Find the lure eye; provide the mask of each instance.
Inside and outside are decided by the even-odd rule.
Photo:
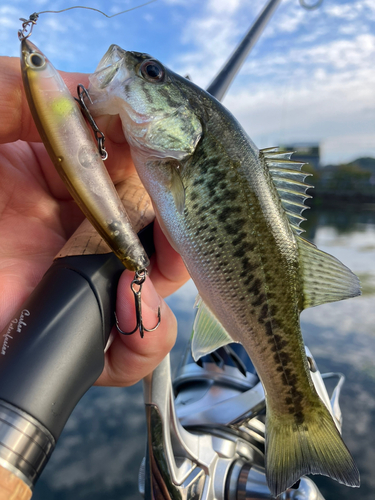
[[[43,67],[45,65],[46,61],[44,57],[40,54],[36,53],[32,53],[29,57],[29,63],[31,67],[35,69],[39,69]]]
[[[163,67],[159,62],[150,60],[148,61],[143,62],[140,69],[142,74],[148,81],[153,82],[159,82],[163,81],[165,76],[165,72]]]

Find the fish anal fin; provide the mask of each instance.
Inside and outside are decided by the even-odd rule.
[[[354,273],[337,259],[331,255],[320,250],[314,245],[301,237],[297,236],[297,240],[299,251],[300,268],[302,272],[303,290],[303,298],[302,309],[315,306],[322,304],[341,300],[360,295],[361,291],[359,279]]]
[[[193,359],[196,361],[203,356],[212,352],[217,349],[234,341],[230,336],[216,317],[205,304],[201,299],[197,299],[197,306],[198,309],[193,326],[193,337],[191,347]]]
[[[290,487],[302,476],[306,474],[319,474],[327,476],[347,486],[358,487],[360,483],[358,470],[349,451],[343,441],[326,407],[322,404],[313,407],[302,423],[298,421],[291,415],[279,417],[267,410],[266,433],[266,473],[268,485],[273,495],[277,496]]]

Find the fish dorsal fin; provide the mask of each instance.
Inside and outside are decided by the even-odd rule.
[[[193,327],[193,336],[191,349],[193,358],[196,361],[203,356],[212,352],[217,349],[234,341],[227,332],[216,317],[205,304],[198,295],[196,302],[196,307],[198,308]]]
[[[306,219],[300,215],[305,209],[309,208],[304,203],[306,199],[311,198],[311,196],[306,194],[307,189],[312,187],[304,182],[306,177],[311,175],[310,173],[302,172],[301,169],[304,163],[291,160],[292,152],[281,152],[276,148],[269,148],[260,150],[260,154],[264,159],[277,190],[283,207],[287,215],[293,229],[297,235],[305,231],[298,226]]]
[[[359,279],[354,273],[337,259],[331,255],[320,250],[313,244],[302,238],[297,236],[297,240],[299,251],[299,258],[303,279],[303,298],[302,309],[315,306],[322,304],[341,300],[360,295],[361,291]]]

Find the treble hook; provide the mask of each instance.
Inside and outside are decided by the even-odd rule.
[[[88,91],[81,83],[77,87],[77,92],[79,99],[74,98],[80,105],[83,113],[87,120],[89,121],[90,125],[94,132],[96,140],[98,144],[98,149],[103,161],[104,161],[108,158],[108,154],[106,150],[104,145],[105,139],[104,133],[99,129],[95,121],[86,105],[84,98],[85,95],[88,99],[92,105],[92,101]]]
[[[115,314],[116,328],[121,334],[126,335],[131,335],[136,332],[137,329],[139,329],[141,338],[145,337],[144,336],[144,332],[150,332],[154,331],[159,327],[161,320],[161,314],[160,305],[158,308],[158,322],[154,328],[148,329],[144,327],[142,316],[141,294],[142,288],[147,276],[147,270],[143,270],[139,271],[136,271],[134,278],[131,284],[131,289],[134,295],[135,301],[136,320],[137,322],[136,327],[130,332],[124,332],[119,326],[119,325],[116,313]],[[139,288],[138,290],[134,289],[136,284]]]

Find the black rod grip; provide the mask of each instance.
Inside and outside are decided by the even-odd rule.
[[[104,364],[104,349],[113,324],[118,280],[124,269],[122,263],[111,253],[102,255],[76,256],[57,259],[49,269],[29,298],[0,335],[0,398],[28,413],[44,425],[57,440],[67,420],[78,401],[101,374]]]
[[[56,259],[33,292],[0,335],[0,399],[13,405],[40,422],[57,440],[67,420],[79,400],[100,375],[104,365],[104,349],[108,340],[114,321],[118,280],[125,267],[113,253],[106,254],[71,256]],[[153,222],[137,233],[149,257],[154,253]]]

